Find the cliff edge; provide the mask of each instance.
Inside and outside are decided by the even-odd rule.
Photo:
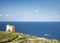
[[[26,34],[16,32],[12,32],[8,33],[9,32],[0,31],[0,43],[60,43],[60,41],[58,40],[52,39],[50,40],[46,38],[44,38],[33,36]]]

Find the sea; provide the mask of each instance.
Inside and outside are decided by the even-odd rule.
[[[14,25],[15,27],[15,31],[21,33],[27,34],[40,37],[51,39],[55,39],[60,40],[60,22],[0,22],[0,31],[6,31],[6,25]]]

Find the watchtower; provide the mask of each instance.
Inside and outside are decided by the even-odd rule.
[[[15,26],[11,25],[10,27],[10,25],[6,25],[6,32],[14,32],[15,30]]]

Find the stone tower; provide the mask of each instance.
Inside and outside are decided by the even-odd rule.
[[[6,32],[14,32],[15,30],[15,26],[11,25],[10,27],[10,25],[6,25]]]

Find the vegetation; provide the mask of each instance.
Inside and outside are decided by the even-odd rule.
[[[8,32],[0,31],[0,43],[60,43],[60,41],[53,39],[50,40],[45,38],[41,38],[39,37],[33,36],[26,34],[15,32]]]

